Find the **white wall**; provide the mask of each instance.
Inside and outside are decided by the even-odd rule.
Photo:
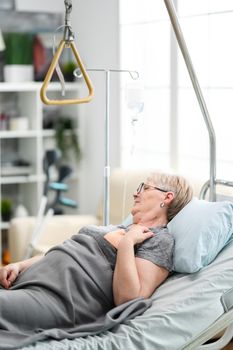
[[[15,9],[18,11],[27,11],[31,12],[31,11],[35,12],[39,11],[40,12],[46,11],[47,12],[54,13],[63,11],[64,7],[64,1],[57,1],[53,3],[52,1],[42,0],[38,1],[24,0],[15,0]]]
[[[75,32],[75,43],[86,68],[113,69],[119,69],[119,44],[118,21],[118,1],[114,0],[83,0],[73,2],[73,9],[71,19],[72,26]],[[104,158],[104,137],[105,115],[105,73],[97,72],[89,72],[90,76],[93,82],[95,89],[95,96],[92,102],[86,105],[81,105],[82,122],[85,128],[85,135],[82,135],[84,148],[83,149],[84,156],[81,167],[80,196],[79,201],[80,205],[79,210],[80,213],[96,213],[97,206],[103,190]],[[111,73],[110,102],[110,163],[111,169],[119,165],[119,124],[120,120],[119,115],[119,105],[118,101],[119,95],[118,86],[119,76],[115,73]]]

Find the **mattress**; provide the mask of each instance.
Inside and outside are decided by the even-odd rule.
[[[32,346],[25,347],[24,350],[55,349],[74,350],[112,350],[121,349],[148,350],[152,349],[165,350],[178,350],[193,339],[206,328],[215,322],[215,320],[224,313],[220,298],[222,294],[233,286],[233,242],[231,242],[221,251],[217,257],[211,264],[200,271],[193,274],[173,274],[156,290],[152,297],[153,302],[151,307],[141,315],[111,330],[98,335],[70,340],[65,339],[59,342],[55,340],[43,342],[39,342]]]

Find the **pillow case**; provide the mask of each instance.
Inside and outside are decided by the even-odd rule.
[[[127,227],[128,226],[132,224],[133,224],[133,218],[132,214],[130,214],[123,220],[124,221],[120,224]]]
[[[168,224],[169,232],[173,235],[175,240],[174,261],[174,271],[185,273],[193,273],[212,262],[225,245],[233,238],[233,203],[225,201],[226,202],[210,202],[193,198]]]

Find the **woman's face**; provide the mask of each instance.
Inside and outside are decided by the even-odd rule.
[[[164,201],[167,192],[165,191],[160,190],[155,184],[150,181],[148,181],[142,186],[141,184],[141,191],[137,190],[134,194],[134,204],[131,211],[132,215],[136,218],[141,219],[142,217],[146,217],[146,219],[151,220],[155,219],[158,217],[160,210],[161,212],[160,204]]]

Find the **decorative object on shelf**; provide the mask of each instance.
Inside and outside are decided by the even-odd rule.
[[[7,130],[8,128],[8,117],[5,113],[1,113],[0,116],[0,130]]]
[[[35,81],[43,81],[47,72],[51,60],[53,56],[53,49],[48,39],[51,35],[52,34],[44,33],[37,33],[37,34],[34,39],[33,48],[34,71],[34,77]],[[54,75],[52,80],[54,81],[58,80],[58,76]]]
[[[18,117],[11,117],[9,121],[9,129],[12,131],[23,131],[28,130],[29,126],[29,122],[28,117],[20,116],[16,116]]]
[[[72,61],[68,61],[64,63],[62,69],[64,76],[65,80],[68,81],[72,82],[75,81],[76,77],[74,74],[74,71],[78,68],[77,65],[78,64],[74,64],[76,63]]]
[[[2,33],[1,29],[0,31],[0,81],[3,81],[3,73],[4,57],[4,51],[6,47],[5,44]]]
[[[6,47],[3,37],[1,29],[0,31],[0,51],[4,51]]]
[[[56,144],[58,148],[61,152],[64,159],[68,159],[69,157],[69,151],[73,151],[75,158],[78,161],[76,162],[80,161],[81,157],[81,152],[78,135],[77,135],[73,120],[72,118],[64,116],[60,116],[56,121],[54,126],[55,130],[55,134]]]
[[[12,176],[29,175],[32,173],[33,169],[33,168],[31,165],[31,163],[23,159],[17,159],[17,160],[7,163],[5,163],[1,164],[0,171],[0,176]]]
[[[28,211],[25,206],[21,203],[16,207],[14,214],[15,217],[27,217],[29,215]]]
[[[44,172],[46,176],[46,180],[44,186],[44,196],[46,199],[46,211],[52,209],[54,215],[60,215],[64,213],[61,207],[62,206],[73,208],[77,208],[77,202],[69,198],[64,197],[63,193],[68,191],[68,186],[65,182],[70,176],[73,170],[70,166],[60,164],[60,160],[61,154],[56,149],[46,150],[43,162],[43,166]],[[51,167],[55,167],[57,171],[57,181],[51,181]],[[55,192],[55,196],[52,201],[48,201],[48,193],[51,191]]]
[[[29,33],[17,33],[11,32],[13,33],[5,33],[4,36],[6,46],[5,55],[4,78],[5,82],[17,82],[34,81],[33,55],[33,40],[34,36]]]
[[[2,221],[9,221],[11,217],[12,213],[12,201],[10,199],[4,198],[1,201],[1,213]]]

